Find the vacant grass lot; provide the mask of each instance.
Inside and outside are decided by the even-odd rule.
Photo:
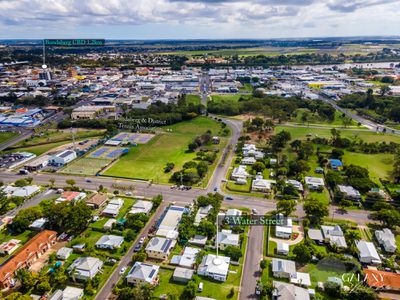
[[[341,113],[337,111],[335,113],[335,117],[333,121],[330,121],[326,119],[320,117],[317,113],[313,114],[312,112],[307,109],[299,109],[298,108],[296,116],[290,121],[297,124],[301,124],[307,126],[308,124],[311,125],[321,125],[335,127],[344,127],[343,124],[343,118]],[[347,127],[356,128],[358,127],[356,122],[352,119],[351,122]],[[308,117],[306,122],[302,122],[302,117],[304,113],[308,113]]]
[[[165,127],[173,131],[160,134],[153,138],[149,143],[132,148],[129,153],[120,158],[121,159],[108,169],[103,175],[120,177],[133,178],[147,180],[152,180],[157,183],[168,183],[169,179],[174,172],[181,169],[184,163],[196,157],[195,153],[187,153],[188,144],[196,137],[206,132],[207,130],[211,130],[213,135],[218,135],[219,131],[221,127],[219,123],[206,117],[199,117],[193,120],[184,122]],[[170,172],[165,174],[163,169],[168,162],[175,163],[175,168]]]
[[[187,102],[195,105],[199,105],[201,102],[201,97],[198,95],[188,94],[190,95],[186,95],[186,100]]]
[[[246,97],[246,95],[236,94],[221,94],[217,95],[212,95],[211,98],[213,101],[220,102],[224,100],[227,101],[232,101],[237,102],[240,98],[241,97]]]
[[[11,139],[12,139],[17,136],[17,134],[13,132],[0,132],[0,144],[5,142]]]

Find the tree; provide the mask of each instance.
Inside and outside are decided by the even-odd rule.
[[[342,294],[342,290],[340,284],[336,282],[330,281],[326,281],[324,284],[324,289],[327,294],[328,295],[335,298],[336,299],[340,299]]]
[[[49,282],[47,281],[49,280],[42,280],[36,287],[38,291],[42,294],[43,294],[51,290],[51,286]]]
[[[400,181],[400,149],[398,149],[395,154],[394,157],[393,169],[391,173],[391,177],[392,177],[394,182],[397,183],[399,183]]]
[[[347,299],[350,300],[357,300],[361,299],[366,300],[373,300],[377,299],[377,296],[374,290],[368,287],[362,285],[358,285],[350,291],[347,295]]]
[[[252,169],[258,173],[258,172],[262,172],[265,168],[265,166],[263,162],[257,162],[259,161],[255,162],[252,166]]]
[[[282,199],[277,202],[277,211],[281,213],[286,216],[288,216],[295,211],[296,205],[296,201],[294,200],[288,200]]]
[[[240,248],[235,246],[227,246],[225,249],[225,254],[229,257],[234,261],[240,261],[238,260],[242,257],[242,253]]]
[[[33,288],[37,281],[37,277],[32,273],[29,271],[25,269],[21,269],[17,271],[16,278],[17,279],[20,281],[23,288],[23,290],[28,291]]]
[[[390,87],[387,85],[382,85],[380,88],[380,95],[383,96],[391,91]]]
[[[290,161],[289,164],[288,168],[289,168],[288,172],[289,174],[287,175],[291,175],[296,176],[309,171],[310,169],[309,165],[308,164],[305,160],[299,160],[297,161]]]
[[[261,269],[265,269],[268,265],[268,261],[264,259],[260,261],[260,267]]]
[[[193,299],[196,295],[197,286],[195,282],[195,281],[192,280],[188,282],[183,291],[181,298],[184,299],[189,299],[187,300]]]
[[[67,179],[66,182],[66,184],[71,186],[71,188],[75,186],[76,182],[74,179]]]
[[[313,249],[309,246],[304,243],[300,243],[295,246],[293,250],[293,254],[295,255],[296,261],[304,264],[310,262],[312,258],[313,253]]]
[[[52,187],[53,189],[56,180],[54,178],[50,178],[52,179],[49,179],[51,189]]]
[[[200,223],[198,227],[198,231],[209,238],[210,240],[216,233],[216,229],[215,225],[211,222],[205,219],[203,219]]]
[[[371,218],[374,220],[380,221],[384,226],[391,228],[393,228],[397,226],[400,226],[400,213],[397,209],[393,208],[394,209],[382,209],[371,214]]]
[[[345,128],[350,125],[351,125],[352,121],[352,119],[350,117],[346,116],[345,115],[342,119],[342,123]]]
[[[329,215],[329,213],[328,206],[324,203],[314,198],[309,198],[311,199],[306,200],[303,207],[308,219],[309,219],[311,223],[317,225],[321,224],[323,218]]]

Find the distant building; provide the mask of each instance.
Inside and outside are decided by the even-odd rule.
[[[344,198],[350,200],[356,201],[360,201],[361,200],[361,196],[360,192],[351,186],[337,185],[339,186],[337,186],[340,193],[342,193]]]
[[[375,232],[375,236],[379,244],[383,247],[386,252],[393,253],[396,251],[397,247],[395,237],[391,230],[387,228],[382,229],[384,230],[376,230]]]
[[[313,190],[321,190],[323,189],[325,185],[324,180],[323,178],[315,177],[305,177],[305,183],[308,188],[308,189]]]
[[[51,165],[56,166],[61,166],[65,165],[73,160],[77,158],[76,152],[72,150],[64,150],[50,157],[49,162]]]

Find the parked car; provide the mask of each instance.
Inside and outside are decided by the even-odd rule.
[[[136,246],[134,248],[134,252],[139,252],[141,249],[142,248],[142,244],[140,243],[136,244]]]
[[[200,282],[198,288],[198,292],[202,292],[203,290],[203,282]]]
[[[122,275],[126,272],[127,268],[125,267],[121,268],[121,269],[119,273],[121,275]]]
[[[230,196],[226,196],[225,199],[226,200],[230,200],[231,201],[234,199]]]
[[[132,192],[125,192],[125,195],[128,196],[132,196]]]
[[[139,239],[139,243],[142,244],[144,243],[144,237],[142,237]]]

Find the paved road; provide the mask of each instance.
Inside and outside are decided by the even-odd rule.
[[[321,95],[320,94],[321,99],[326,102],[328,103],[337,110],[345,114],[349,117],[363,125],[372,131],[382,131],[383,128],[387,129],[386,130],[386,132],[395,134],[400,135],[400,130],[396,130],[387,126],[379,124],[376,123],[370,120],[366,119],[343,108],[337,105],[335,101],[325,96]]]
[[[249,231],[247,249],[245,261],[245,268],[244,266],[243,271],[240,294],[239,300],[256,299],[257,297],[255,294],[255,289],[257,281],[261,278],[260,265],[260,261],[262,260],[263,256],[264,233],[265,227],[263,226],[252,226]]]
[[[112,292],[113,287],[117,284],[120,279],[120,272],[123,267],[128,267],[128,270],[131,262],[132,257],[134,253],[134,246],[138,241],[140,237],[145,237],[148,235],[149,231],[154,224],[155,221],[159,219],[162,213],[168,204],[162,203],[158,208],[153,216],[149,221],[144,228],[141,233],[132,244],[132,245],[127,252],[121,259],[117,267],[114,271],[110,276],[108,280],[98,293],[95,299],[102,300],[108,299],[108,298]]]

